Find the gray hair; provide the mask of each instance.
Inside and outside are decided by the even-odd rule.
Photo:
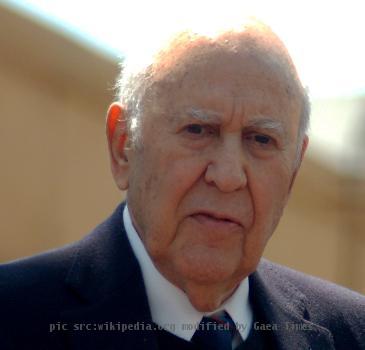
[[[301,90],[301,93],[302,105],[299,124],[298,137],[298,142],[301,143],[306,135],[307,135],[310,127],[310,126],[311,104],[308,87],[306,87],[300,86]]]
[[[137,71],[124,62],[120,64],[121,68],[119,76],[116,85],[116,100],[122,102],[124,109],[128,135],[130,138],[130,145],[135,146],[142,144],[140,126],[143,113],[143,105],[147,83],[151,77],[150,70],[151,64]]]

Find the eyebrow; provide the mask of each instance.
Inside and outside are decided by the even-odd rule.
[[[249,128],[253,128],[251,127],[257,128],[270,130],[279,133],[279,134],[284,136],[286,134],[285,129],[285,128],[282,122],[268,117],[257,117],[250,120],[249,120],[246,127]]]
[[[214,111],[198,109],[199,108],[188,108],[186,112],[191,117],[197,120],[197,121],[204,122],[219,123],[222,119],[222,115],[219,113]]]
[[[284,135],[286,134],[284,126],[282,122],[272,118],[268,117],[261,116],[257,116],[248,121],[245,128],[255,128],[266,129]],[[203,122],[219,123],[222,119],[222,114],[214,111],[198,109],[199,108],[187,108],[187,114],[191,117],[198,121]]]

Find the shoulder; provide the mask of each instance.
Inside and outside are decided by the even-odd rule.
[[[34,308],[36,304],[39,306],[48,302],[53,303],[56,296],[62,295],[62,288],[68,272],[73,262],[75,254],[77,254],[78,244],[68,246],[43,253],[34,256],[13,261],[0,265],[0,303],[3,308],[9,306],[15,308],[27,307]]]
[[[352,309],[353,305],[362,306],[362,311],[365,311],[365,296],[349,289],[331,282],[298,271],[269,261],[263,258],[258,266],[258,270],[262,277],[272,280],[284,286],[285,282],[289,282],[309,299],[326,306],[331,307],[335,305],[337,306],[341,305],[342,308],[348,308]]]
[[[26,258],[21,259],[0,265],[0,307],[1,311],[0,318],[0,341],[5,349],[26,347],[33,348],[31,344],[37,339],[40,349],[50,336],[49,329],[50,325],[58,320],[62,306],[75,304],[74,298],[68,291],[65,281],[68,272],[73,263],[73,258],[77,251],[76,245],[73,245]]]
[[[336,337],[354,337],[360,341],[365,335],[364,331],[365,327],[365,296],[349,289],[316,277],[308,275],[284,266],[262,259],[257,270],[261,278],[266,282],[266,286],[270,286],[275,294],[286,294],[286,300],[289,300],[288,296],[301,298],[305,301],[307,316],[311,322],[318,324],[336,333]]]
[[[106,284],[116,276],[120,276],[119,270],[115,272],[125,259],[116,259],[129,249],[124,241],[122,218],[123,205],[121,204],[111,216],[78,242],[33,256],[13,261],[0,265],[0,344],[11,344],[7,348],[15,348],[13,344],[21,344],[18,348],[23,348],[42,339],[42,344],[52,344],[42,348],[53,348],[58,334],[49,332],[50,327],[61,320],[65,312],[84,307],[87,303],[89,294],[102,295]],[[104,278],[113,274],[112,278]],[[129,265],[124,269],[128,270]]]
[[[70,270],[72,270],[74,264],[79,260],[91,261],[94,265],[94,260],[99,260],[103,261],[110,250],[109,243],[115,230],[121,230],[121,214],[123,210],[123,205],[120,205],[113,214],[113,215],[96,227],[93,231],[77,242],[62,247],[29,257],[16,260],[6,263],[0,265],[0,302],[8,297],[15,298],[19,294],[23,300],[26,292],[32,293],[32,298],[49,296],[58,295],[62,292],[60,285],[64,283]],[[55,289],[58,293],[50,293]]]

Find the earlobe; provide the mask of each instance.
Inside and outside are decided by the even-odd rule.
[[[128,143],[128,139],[127,126],[122,105],[116,102],[111,105],[107,113],[106,130],[112,173],[115,181],[119,189],[124,190],[128,189],[129,167],[128,159],[126,153],[126,147]]]

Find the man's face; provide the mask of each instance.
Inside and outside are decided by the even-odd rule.
[[[267,242],[277,224],[287,201],[295,171],[295,161],[297,154],[297,138],[300,108],[300,99],[292,92],[294,84],[286,78],[282,67],[269,58],[262,59],[255,51],[229,52],[219,48],[212,48],[203,52],[187,50],[182,54],[180,64],[173,66],[168,61],[146,98],[141,132],[142,148],[129,151],[128,158],[128,202],[133,222],[143,242],[155,265],[164,276],[186,292],[194,305],[191,291],[197,286],[221,288],[223,295],[228,296],[240,280],[255,270]]]

